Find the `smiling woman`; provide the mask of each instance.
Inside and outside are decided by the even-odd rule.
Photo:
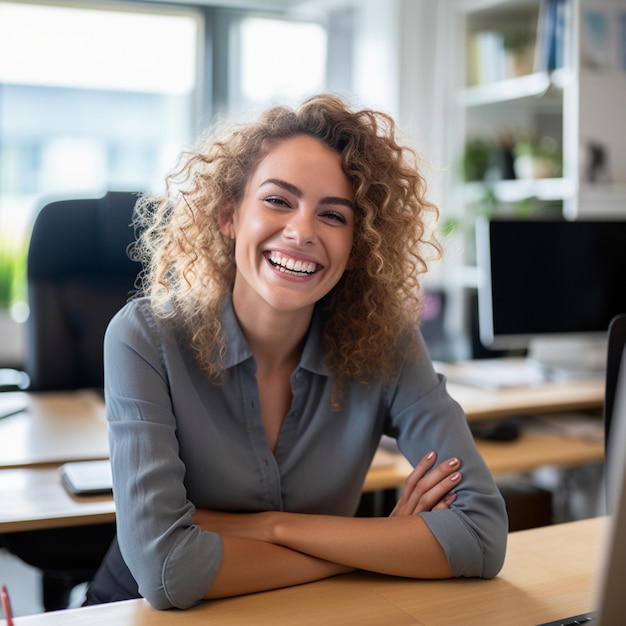
[[[299,343],[310,322],[314,305],[336,285],[347,267],[351,251],[354,230],[353,191],[342,169],[340,155],[317,139],[306,135],[297,135],[272,147],[251,176],[241,202],[235,207],[224,206],[220,219],[222,232],[235,241],[235,260],[237,269],[233,290],[233,302],[241,324],[248,329],[248,340],[254,328],[258,328],[259,340],[265,331],[265,316],[282,326],[288,320],[296,341],[283,339],[283,345],[292,347]]]
[[[359,569],[410,577],[495,576],[502,565],[508,528],[503,500],[475,446],[461,407],[448,396],[444,379],[435,373],[419,332],[420,283],[429,258],[440,251],[431,231],[436,208],[428,201],[415,154],[396,143],[394,120],[374,110],[353,110],[338,97],[320,94],[298,108],[274,107],[249,124],[209,131],[181,161],[163,197],[141,199],[136,222],[142,234],[134,251],[146,268],[142,295],[128,303],[111,322],[105,338],[105,381],[118,535],[88,593],[88,604],[144,595],[155,608],[189,607],[203,600],[302,583]],[[399,449],[415,467],[390,518],[354,518],[364,479],[383,433],[397,439]]]

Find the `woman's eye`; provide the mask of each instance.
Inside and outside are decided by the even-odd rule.
[[[280,207],[287,207],[290,205],[282,198],[274,196],[270,196],[265,198],[265,202],[272,205]]]
[[[342,213],[334,211],[328,211],[323,213],[323,217],[328,219],[332,221],[336,221],[342,224],[347,224],[347,221],[345,217]]]

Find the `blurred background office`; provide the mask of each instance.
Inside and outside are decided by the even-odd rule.
[[[23,351],[23,322],[28,313],[24,275],[24,257],[35,212],[49,199],[103,195],[107,190],[149,191],[158,189],[176,157],[217,115],[251,115],[272,103],[297,103],[308,95],[325,90],[342,93],[359,104],[375,106],[394,115],[411,143],[439,145],[436,130],[443,123],[434,86],[437,3],[420,0],[345,0],[321,1],[295,0],[81,1],[0,1],[0,366],[21,366]]]
[[[28,314],[25,280],[25,254],[34,215],[50,199],[103,195],[107,191],[157,191],[175,158],[216,116],[253,115],[271,103],[295,103],[318,91],[340,92],[358,105],[380,108],[394,116],[407,142],[422,156],[431,199],[440,206],[445,258],[429,273],[425,332],[434,357],[443,360],[501,355],[485,349],[477,337],[477,291],[480,281],[476,266],[473,225],[479,216],[554,217],[561,219],[615,219],[626,214],[626,132],[621,108],[626,99],[626,0],[170,0],[0,0],[0,367],[21,367],[24,353],[24,320]]]

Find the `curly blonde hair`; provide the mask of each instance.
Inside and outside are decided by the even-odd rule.
[[[216,381],[223,373],[222,358],[225,348],[219,314],[225,294],[232,289],[236,272],[233,241],[223,235],[218,224],[222,207],[236,207],[254,170],[275,144],[301,134],[314,137],[340,154],[344,173],[353,187],[356,212],[351,267],[320,304],[324,316],[323,337],[327,364],[335,374],[339,388],[347,381],[366,382],[376,376],[389,381],[396,372],[399,357],[416,352],[416,323],[419,315],[421,276],[427,269],[427,261],[442,254],[433,230],[439,210],[426,199],[426,183],[418,168],[418,158],[414,151],[397,143],[395,122],[389,115],[368,109],[353,110],[338,96],[323,94],[307,99],[298,110],[280,106],[269,109],[256,121],[225,128],[215,127],[201,137],[193,149],[183,154],[176,170],[167,178],[164,196],[140,198],[136,211],[136,223],[141,233],[134,251],[145,267],[142,288],[158,313],[184,319],[199,365]]]

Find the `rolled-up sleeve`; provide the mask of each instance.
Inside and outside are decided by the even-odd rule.
[[[178,453],[175,418],[172,409],[166,368],[155,321],[144,307],[142,316],[139,305],[123,309],[110,323],[105,338],[105,393],[119,545],[123,556],[139,587],[140,593],[156,608],[188,608],[201,600],[211,586],[221,562],[223,547],[221,537],[193,525],[194,505],[188,500],[184,485],[185,467]]]
[[[447,392],[445,377],[435,373],[429,360],[425,359],[416,364],[405,364],[392,401],[389,434],[396,437],[401,451],[414,466],[430,449],[437,453],[439,462],[455,456],[460,460],[462,479],[455,491],[458,497],[449,509],[426,512],[421,515],[445,552],[453,574],[458,577],[479,577],[490,578],[496,576],[504,563],[508,531],[508,520],[503,498],[489,470],[477,449],[462,408]]]

